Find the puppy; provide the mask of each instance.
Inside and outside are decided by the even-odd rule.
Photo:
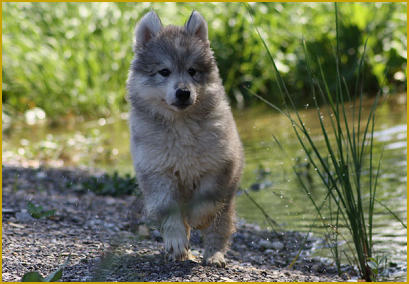
[[[198,12],[194,11],[184,26],[163,26],[158,16],[152,11],[144,16],[136,26],[134,52],[127,83],[130,112],[129,121],[131,136],[131,152],[138,181],[143,194],[145,214],[160,224],[161,232],[168,257],[173,260],[190,260],[189,244],[190,228],[198,228],[203,232],[205,246],[204,263],[221,267],[225,266],[224,254],[227,249],[229,238],[234,230],[234,197],[239,184],[243,166],[243,150],[208,38],[208,26],[204,19]]]

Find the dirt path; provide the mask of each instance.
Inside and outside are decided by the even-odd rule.
[[[62,281],[344,281],[335,274],[335,268],[322,260],[308,257],[309,249],[305,250],[292,269],[286,268],[297,253],[305,235],[295,232],[282,232],[278,233],[263,231],[256,226],[239,222],[237,231],[233,237],[231,247],[227,254],[227,267],[222,269],[201,265],[202,250],[200,233],[194,231],[191,239],[192,251],[196,257],[195,261],[173,263],[164,261],[162,240],[157,230],[146,225],[139,214],[140,205],[135,196],[116,197],[98,196],[91,192],[84,191],[80,185],[83,180],[99,174],[76,170],[18,168],[3,165],[2,209],[3,235],[2,243],[3,281],[20,281],[25,272],[38,271],[44,276],[54,271],[70,256],[69,262],[63,273]],[[27,211],[28,201],[47,209],[57,210],[53,217],[34,219]],[[311,248],[318,240],[310,237],[305,248]],[[345,272],[344,279],[349,278]]]

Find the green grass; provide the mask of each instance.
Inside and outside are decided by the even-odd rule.
[[[109,196],[114,196],[114,197],[134,194],[138,196],[141,192],[137,190],[137,182],[135,177],[132,177],[128,174],[121,176],[116,172],[112,174],[105,174],[101,177],[91,177],[81,183],[81,191],[91,191],[98,195]]]
[[[265,49],[251,29],[251,25],[246,16],[246,7],[240,3],[2,3],[3,8],[2,37],[3,110],[14,120],[17,115],[35,107],[43,109],[49,119],[57,121],[79,116],[92,118],[112,115],[127,110],[125,98],[126,93],[125,84],[132,55],[132,40],[135,23],[150,9],[154,9],[165,24],[183,25],[193,9],[198,10],[208,20],[211,45],[215,54],[226,91],[233,105],[249,106],[258,101],[245,90],[242,85],[264,97],[273,97],[278,101],[279,93],[269,93],[275,86],[269,71],[269,61]],[[256,25],[275,35],[265,39],[274,55],[281,76],[291,92],[297,96],[296,101],[300,105],[308,101],[311,88],[305,79],[308,75],[304,67],[303,49],[299,42],[302,37],[306,38],[322,63],[329,82],[335,82],[336,70],[328,68],[334,64],[331,45],[336,35],[331,23],[331,3],[251,3],[256,12],[253,16]],[[339,38],[344,66],[351,71],[354,67],[364,35],[367,31],[371,32],[368,42],[368,56],[365,63],[365,85],[368,90],[376,90],[388,64],[386,84],[392,93],[402,91],[406,85],[406,3],[350,3],[341,7],[346,16],[340,26],[344,36]],[[336,84],[329,84],[330,90],[335,90]],[[351,82],[352,76],[346,76],[346,82]],[[396,73],[400,74],[399,80],[393,79]]]
[[[367,117],[363,117],[363,73],[365,60],[366,44],[354,71],[355,83],[353,88],[349,87],[342,68],[341,59],[343,55],[340,50],[339,12],[337,3],[335,3],[335,15],[336,37],[335,58],[336,86],[334,90],[329,86],[326,76],[331,71],[323,67],[318,57],[311,52],[307,43],[303,41],[303,46],[308,77],[318,120],[321,128],[321,141],[311,136],[306,123],[298,112],[293,98],[280,74],[267,42],[256,27],[256,31],[270,59],[284,107],[280,108],[261,97],[256,96],[287,117],[291,124],[300,146],[304,150],[308,161],[311,165],[325,190],[325,197],[321,200],[315,199],[311,193],[310,184],[295,165],[293,169],[303,189],[331,237],[333,244],[331,251],[339,271],[342,254],[359,269],[360,277],[368,281],[376,281],[379,271],[373,249],[373,219],[380,166],[381,154],[378,161],[374,162],[374,142],[373,137],[375,122],[375,111],[381,97],[381,91],[376,97]],[[347,240],[346,233],[352,241],[352,245],[347,242],[346,249],[342,250],[338,245],[340,238]],[[354,97],[359,98],[353,102],[352,109],[347,109],[345,103]],[[250,14],[254,15],[254,10],[248,6]],[[318,67],[316,72],[311,68],[314,64]],[[327,104],[326,112],[320,105]],[[353,123],[355,117],[359,117],[357,124]],[[348,116],[352,110],[352,121]],[[347,230],[342,230],[345,225]],[[351,94],[351,88],[355,93]]]

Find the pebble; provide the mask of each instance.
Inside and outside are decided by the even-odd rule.
[[[152,234],[152,238],[156,241],[161,241],[162,239],[161,235],[159,231],[160,230],[155,229],[150,233]]]
[[[144,238],[148,238],[150,237],[149,228],[145,225],[140,225],[138,228],[138,235]]]
[[[42,172],[38,172],[36,175],[37,178],[39,179],[43,179],[47,177],[46,173],[41,171]]]
[[[269,249],[273,248],[272,245],[273,244],[269,241],[264,239],[261,239],[258,244],[259,244],[260,247]]]
[[[275,254],[275,251],[272,249],[268,249],[264,251],[264,253],[269,255],[270,254]]]
[[[172,274],[177,277],[183,276],[184,273],[181,271],[174,271]]]
[[[282,242],[278,241],[275,241],[271,243],[271,248],[278,250],[280,250],[284,248],[284,244]]]
[[[281,250],[284,248],[284,244],[283,243],[279,241],[275,241],[271,242],[269,240],[261,239],[258,243],[260,247],[264,248],[268,250],[268,249]]]
[[[8,208],[2,208],[2,214],[12,214],[16,213],[16,210]]]
[[[31,222],[35,220],[28,212],[17,212],[15,216],[17,221],[22,222],[22,223]]]

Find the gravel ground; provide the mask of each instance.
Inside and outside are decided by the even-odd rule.
[[[144,222],[140,215],[141,205],[136,196],[114,197],[96,195],[92,192],[80,190],[81,181],[102,173],[73,169],[33,169],[3,165],[2,210],[3,233],[2,244],[2,281],[20,281],[25,272],[36,271],[45,276],[56,270],[69,257],[68,265],[63,270],[62,281],[273,281],[344,281],[354,276],[353,270],[346,266],[342,278],[337,276],[334,266],[324,259],[308,257],[310,250],[320,240],[313,237],[308,237],[304,250],[293,267],[289,270],[288,266],[297,254],[306,235],[296,232],[275,232],[263,231],[257,226],[238,221],[237,231],[233,236],[231,246],[226,256],[227,268],[217,268],[202,265],[202,239],[199,232],[193,230],[191,242],[192,253],[197,258],[193,261],[179,262],[166,262],[163,255],[163,243],[158,231]],[[53,209],[57,212],[49,218],[33,219],[26,209],[29,201],[48,210]]]

